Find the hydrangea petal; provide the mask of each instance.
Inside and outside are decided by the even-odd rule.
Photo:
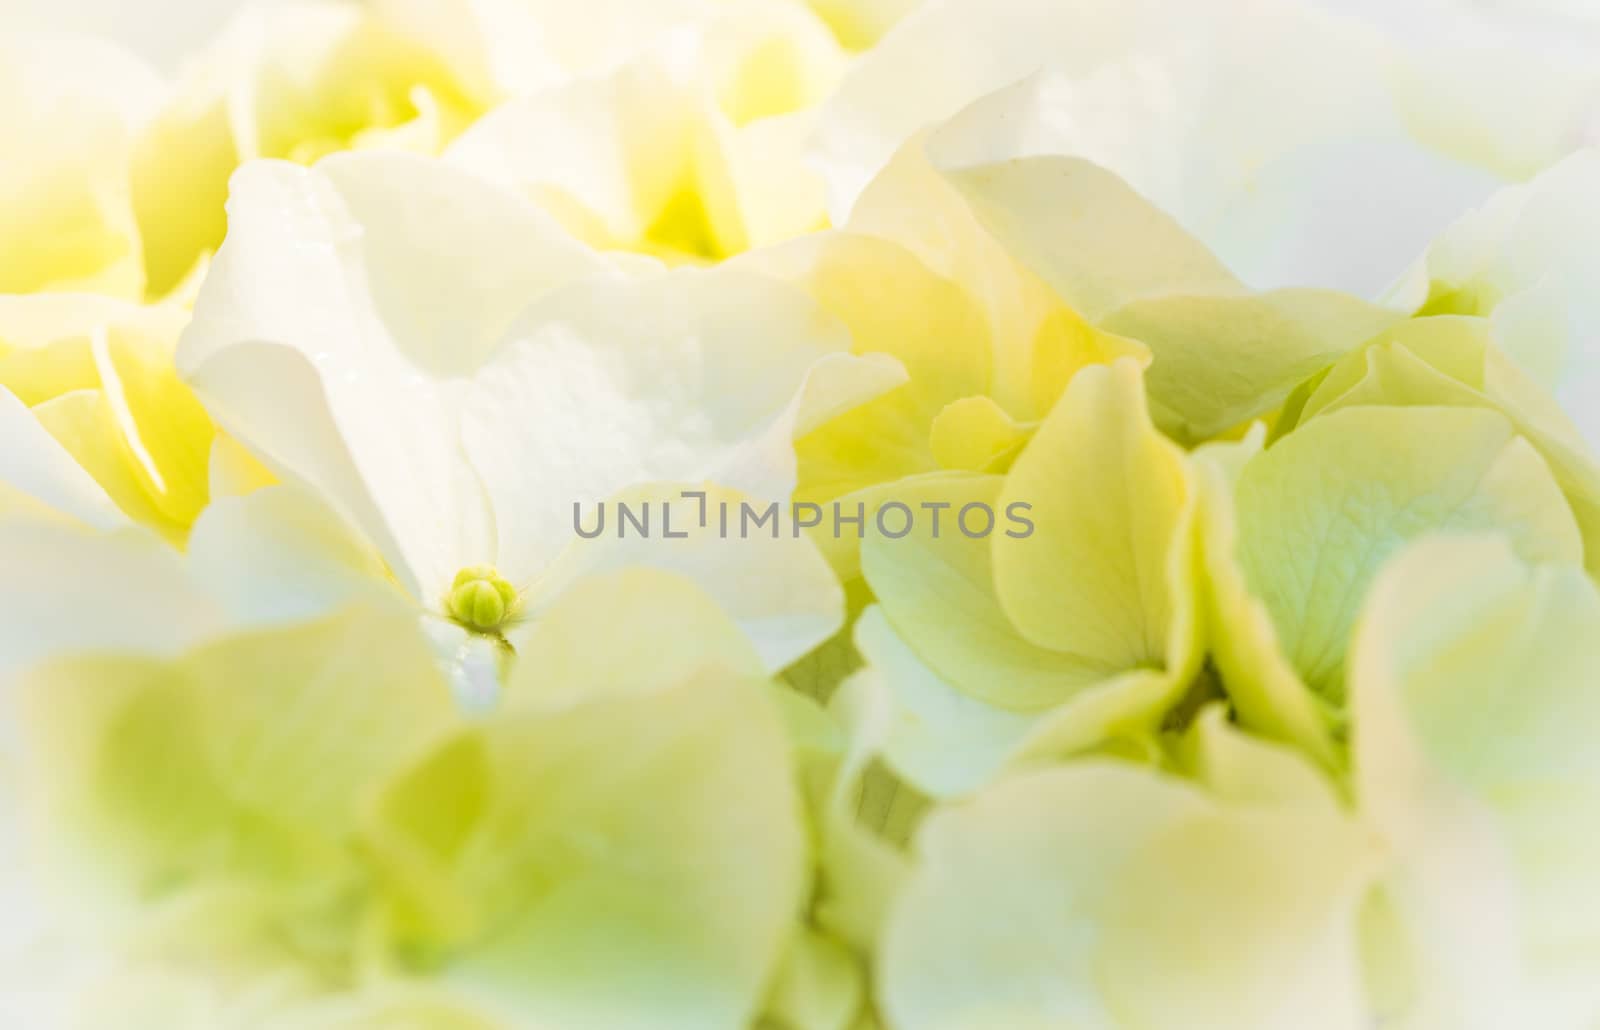
[[[685,580],[650,569],[592,579],[565,596],[566,615],[591,635],[613,625],[619,602],[636,612],[679,610],[692,635],[680,638],[679,660],[659,665],[646,647],[602,657],[592,649],[575,650],[554,630],[524,651],[508,690],[517,703],[501,717],[459,738],[384,803],[380,844],[451,871],[448,883],[469,921],[420,925],[421,944],[441,935],[451,946],[438,973],[442,982],[487,1013],[566,1026],[739,1027],[755,1011],[800,901],[803,843],[783,730],[756,677],[724,662],[713,643],[694,662],[688,640],[742,642],[715,628],[719,614]],[[430,811],[467,814],[459,830],[414,825],[420,797],[448,800]],[[576,667],[577,682],[546,681],[545,673]]]
[[[1156,424],[1182,442],[1206,441],[1280,408],[1294,388],[1397,320],[1396,314],[1344,294],[1324,290],[1284,289],[1246,296],[1177,294],[1129,303],[1103,322],[1106,329],[1141,341],[1151,349],[1152,361],[1146,377]]]
[[[1457,537],[1419,542],[1389,565],[1378,579],[1361,619],[1352,660],[1356,788],[1362,811],[1389,839],[1397,857],[1390,888],[1396,911],[1414,941],[1415,1020],[1486,1027],[1525,1017],[1550,1026],[1581,1026],[1600,1012],[1595,976],[1600,950],[1594,931],[1597,860],[1591,826],[1600,800],[1600,775],[1582,738],[1595,717],[1593,685],[1600,673],[1600,595],[1581,570],[1572,564],[1524,565],[1505,539]]]
[[[821,503],[899,477],[933,470],[929,436],[932,422],[948,403],[987,392],[993,374],[989,332],[982,310],[961,286],[935,274],[913,254],[894,242],[850,232],[829,232],[752,253],[735,261],[800,286],[850,331],[852,353],[881,353],[897,359],[907,372],[905,384],[824,425],[797,441],[800,482],[797,499]]]
[[[888,706],[884,737],[878,745],[884,761],[910,785],[936,799],[966,795],[1008,772],[1080,754],[1120,735],[1134,736],[1148,729],[1173,698],[1175,677],[1144,669],[1111,676],[1073,694],[1056,707],[1025,714],[990,704],[939,675],[894,631],[876,605],[862,614],[855,627],[855,642],[868,666],[856,675],[856,690],[879,690]]]
[[[312,171],[264,161],[241,171],[234,181],[232,232],[213,266],[180,350],[179,363],[218,417],[239,438],[336,499],[384,550],[391,563],[427,601],[443,590],[456,570],[486,557],[490,527],[479,485],[460,459],[453,400],[429,376],[477,367],[531,297],[589,267],[534,209],[461,172],[388,153],[336,156]],[[275,384],[271,405],[261,404],[263,378]],[[458,234],[447,247],[436,237],[439,224]],[[329,413],[302,426],[307,411]],[[336,431],[338,443],[308,429]],[[425,226],[416,216],[419,209],[431,212]],[[291,351],[274,356],[268,344]]]
[[[1441,405],[1484,408],[1503,413],[1546,460],[1566,496],[1583,536],[1587,564],[1600,569],[1600,468],[1590,448],[1553,399],[1525,370],[1492,345],[1498,331],[1485,319],[1457,316],[1430,316],[1398,323],[1340,362],[1315,384],[1295,420],[1304,421],[1323,413],[1361,405]]]
[[[436,153],[475,109],[423,37],[409,37],[366,10],[341,4],[295,3],[279,5],[245,5],[214,40],[185,64],[168,97],[140,136],[133,163],[133,193],[153,296],[170,296],[222,242],[230,223],[223,209],[234,169],[256,158],[288,159],[308,163],[333,151],[371,145]]]
[[[869,181],[915,132],[957,113],[974,100],[1008,85],[1050,63],[1088,70],[1130,47],[1144,32],[1160,32],[1183,12],[1161,4],[1121,4],[1088,0],[1064,5],[1043,0],[1004,0],[990,3],[940,2],[921,5],[852,69],[826,107],[817,146],[819,162],[828,179],[829,211],[834,224],[843,224]],[[938,54],[948,73],[931,78],[924,73],[929,54]]]
[[[1176,16],[1092,65],[1050,63],[1044,70],[976,102],[940,132],[965,165],[1053,155],[1091,160],[1129,181],[1256,288],[1323,286],[1373,297],[1452,219],[1500,186],[1501,177],[1440,152],[1415,138],[1395,112],[1386,71],[1399,61],[1364,28],[1310,4],[1245,1],[1226,14],[1211,11],[1191,25]],[[1262,80],[1274,81],[1275,90],[1260,90]]]
[[[1234,495],[1240,474],[1248,461],[1260,452],[1264,432],[1258,428],[1240,442],[1204,445],[1194,453],[1205,577],[1205,622],[1210,655],[1226,683],[1229,697],[1243,725],[1270,738],[1298,746],[1325,766],[1338,761],[1328,717],[1285,655],[1270,611],[1252,591],[1238,560],[1239,528]]]
[[[590,508],[623,488],[648,482],[709,480],[766,499],[786,499],[794,487],[794,438],[818,405],[824,411],[859,402],[893,385],[899,377],[883,366],[844,355],[843,335],[801,293],[739,270],[686,268],[621,282],[588,282],[558,291],[536,305],[507,331],[507,344],[462,397],[463,446],[484,483],[499,522],[498,564],[509,576],[530,578],[568,539],[573,504]],[[843,357],[848,368],[819,363],[831,356]]]
[[[1031,535],[997,534],[993,539],[994,584],[1001,605],[1022,636],[1037,646],[1081,657],[1087,665],[1109,671],[1185,664],[1189,655],[1170,652],[1193,601],[1182,592],[1193,587],[1193,572],[1183,568],[1192,485],[1182,452],[1156,432],[1146,413],[1140,371],[1131,360],[1081,371],[1013,466],[995,503],[1000,512],[1022,503],[1037,526]]]
[[[29,807],[61,849],[62,869],[74,869],[124,903],[146,903],[185,883],[235,877],[242,883],[315,893],[319,873],[336,877],[350,868],[349,846],[360,801],[371,787],[415,759],[454,725],[453,707],[406,612],[380,616],[358,611],[308,626],[228,638],[171,661],[117,657],[60,659],[30,677],[23,697],[29,734]]]
[[[994,504],[1002,486],[999,477],[934,477],[903,481],[894,489],[894,500],[911,508],[915,517],[911,532],[898,540],[875,532],[862,543],[862,569],[890,624],[934,672],[978,700],[1019,711],[1038,711],[1116,671],[1099,656],[1056,652],[1028,641],[1011,622],[997,595],[990,539],[968,537],[952,524],[962,508],[975,504],[1001,512]],[[931,505],[948,505],[936,536]]]
[[[0,297],[0,379],[33,409],[127,514],[179,541],[208,499],[207,459],[215,433],[208,416],[173,368],[172,353],[187,314],[173,305],[138,306],[112,298],[64,293]]]
[[[0,678],[54,654],[112,651],[121,653],[173,655],[225,629],[224,612],[194,583],[180,555],[151,534],[133,527],[101,534],[75,526],[12,518],[0,527]]]
[[[7,39],[0,53],[0,133],[12,154],[0,170],[0,237],[8,241],[0,258],[0,293],[30,293],[41,290],[84,290],[139,300],[146,286],[128,176],[134,132],[161,88],[155,75],[130,55],[104,41],[32,36],[20,33]]]
[[[908,1027],[1079,1026],[1104,1028],[1177,1023],[1267,1028],[1292,1018],[1329,1028],[1362,1026],[1359,969],[1350,932],[1354,909],[1370,867],[1360,835],[1335,814],[1295,807],[1280,810],[1223,805],[1182,784],[1129,766],[1090,762],[1013,779],[929,820],[917,842],[923,861],[898,902],[881,948],[881,999],[894,1025]]]
[[[1286,437],[1244,467],[1237,486],[1238,557],[1248,584],[1270,613],[1285,654],[1306,682],[1326,697],[1342,696],[1347,639],[1364,595],[1381,561],[1411,538],[1436,529],[1501,529],[1531,558],[1578,560],[1583,548],[1573,516],[1546,463],[1505,418],[1489,411],[1452,408],[1384,408],[1351,409],[1319,418]]]
[[[399,598],[399,592],[388,586],[388,572],[373,548],[321,502],[295,486],[278,485],[214,502],[198,519],[188,541],[187,554],[192,576],[242,625],[295,621],[325,615],[358,599]]]
[[[1095,322],[1138,298],[1171,293],[1228,293],[1242,290],[1236,279],[1206,247],[1112,173],[1080,158],[1049,156],[974,165],[954,164],[959,159],[935,152],[935,162],[968,199],[991,232],[1081,314]]]
[[[701,483],[636,488],[603,501],[614,523],[621,518],[619,504],[642,512],[653,536],[625,535],[620,522],[594,540],[575,539],[562,550],[523,599],[523,614],[537,627],[537,614],[583,578],[631,567],[648,567],[672,571],[691,579],[717,603],[726,617],[739,627],[759,655],[763,670],[773,675],[805,655],[842,626],[845,612],[843,592],[821,552],[784,511],[764,529],[743,530],[741,504],[760,512],[768,505],[736,492]],[[720,527],[724,505],[733,512],[727,536]],[[515,631],[508,638],[518,644],[521,635]],[[700,496],[684,498],[685,489]]]

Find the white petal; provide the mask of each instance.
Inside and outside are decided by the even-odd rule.
[[[377,552],[330,509],[297,487],[280,485],[214,501],[195,523],[187,544],[191,575],[242,624],[253,625],[315,618],[361,598],[400,599]]]
[[[559,281],[593,267],[534,208],[457,170],[392,153],[336,156],[312,171],[272,162],[252,163],[234,177],[229,239],[214,263],[179,354],[180,364],[223,424],[285,472],[308,482],[363,528],[421,600],[430,604],[460,566],[492,559],[490,514],[457,443],[455,403],[444,377],[471,373],[498,347],[508,326],[528,301]]]
[[[0,677],[61,651],[111,651],[171,656],[225,627],[224,614],[190,578],[180,555],[143,530],[130,529],[110,534],[91,533],[65,526],[8,519],[0,525]]]
[[[1150,18],[1157,7],[1167,7],[1167,21],[1181,15],[1167,5],[1087,0],[1065,3],[1048,0],[946,0],[926,4],[906,18],[847,74],[836,95],[825,107],[818,137],[818,161],[828,181],[828,210],[834,225],[844,225],[858,196],[906,140],[925,127],[949,117],[979,97],[1023,79],[1051,62],[1087,70],[1125,50],[1144,32],[1162,24]]]
[[[1447,229],[1431,247],[1416,274],[1439,294],[1461,294],[1471,311],[1493,319],[1496,344],[1534,377],[1553,390],[1592,447],[1600,448],[1600,410],[1593,401],[1600,380],[1600,200],[1593,185],[1600,180],[1600,147],[1578,152],[1525,185],[1509,187]]]
[[[799,292],[733,269],[709,270],[681,269],[637,280],[582,283],[557,292],[532,308],[508,334],[510,341],[462,396],[462,440],[497,513],[499,569],[514,582],[526,585],[572,537],[571,518],[575,503],[587,511],[619,490],[644,483],[709,481],[767,499],[786,500],[794,484],[793,438],[801,418],[814,409],[804,388],[820,358],[863,370],[859,383],[851,378],[824,408],[867,398],[886,387],[882,366],[848,357],[845,334]]]

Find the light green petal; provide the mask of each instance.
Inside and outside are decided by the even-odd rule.
[[[409,614],[355,612],[301,627],[226,638],[173,661],[116,657],[60,659],[28,678],[24,696],[30,811],[59,851],[62,868],[77,871],[131,905],[147,905],[181,889],[233,882],[280,894],[286,910],[331,905],[354,867],[350,848],[365,799],[456,725],[454,707]]]
[[[1338,815],[1312,807],[1308,810],[1221,813],[1164,830],[1158,842],[1129,861],[1105,900],[1102,988],[1128,1026],[1280,1027],[1286,1024],[1352,1029],[1370,1026],[1355,942],[1355,916],[1375,863],[1365,836]]]
[[[1207,645],[1242,724],[1256,732],[1296,746],[1326,766],[1335,763],[1335,749],[1328,718],[1286,656],[1270,611],[1252,590],[1239,561],[1240,533],[1235,494],[1241,473],[1260,452],[1264,431],[1258,427],[1240,442],[1208,444],[1194,452],[1193,460],[1200,499],[1199,510],[1205,577],[1205,621]]]
[[[1230,722],[1225,708],[1213,704],[1196,718],[1183,744],[1186,771],[1210,793],[1231,803],[1299,805],[1337,811],[1339,803],[1331,784],[1318,769],[1296,751],[1247,734]]]
[[[1485,408],[1503,413],[1548,462],[1571,507],[1584,538],[1586,560],[1591,569],[1600,568],[1600,465],[1576,428],[1542,387],[1494,346],[1495,330],[1490,320],[1469,317],[1441,316],[1412,319],[1395,325],[1340,362],[1312,389],[1298,418],[1301,422],[1323,413],[1361,405],[1442,405]]]
[[[1238,557],[1246,582],[1268,611],[1284,654],[1305,682],[1326,698],[1342,697],[1349,632],[1369,584],[1382,562],[1409,540],[1435,529],[1496,529],[1506,532],[1520,553],[1532,559],[1578,560],[1583,549],[1571,511],[1544,461],[1504,417],[1483,410],[1423,407],[1350,409],[1314,420],[1245,465],[1237,485]]]
[[[767,1002],[766,1018],[771,1020],[782,1030],[850,1030],[864,1001],[865,986],[861,969],[849,951],[830,938],[806,928],[797,934],[791,944],[780,975]]]
[[[364,991],[319,1000],[317,1004],[302,1004],[277,1016],[270,1030],[505,1030],[504,1022],[490,1017],[438,987],[424,983],[385,983]]]
[[[996,533],[1004,533],[1004,512],[997,502],[1002,484],[999,476],[933,477],[902,481],[893,491],[893,500],[910,508],[915,519],[911,533],[900,539],[890,539],[873,528],[861,547],[863,572],[892,627],[931,670],[974,699],[1013,710],[1036,711],[1050,706],[1116,670],[1104,661],[1081,655],[1056,652],[1029,642],[1007,616],[997,594],[991,554],[995,541],[966,536],[955,522],[960,510],[970,504],[985,505],[996,512]],[[935,533],[933,504],[945,504]]]
[[[1146,376],[1156,423],[1179,439],[1198,443],[1279,408],[1296,385],[1325,368],[1399,317],[1394,313],[1343,294],[1323,290],[1285,289],[1251,295],[1167,295],[1125,305],[1102,322],[1106,329],[1141,341],[1150,347],[1154,359]]]
[[[1397,913],[1416,944],[1418,1025],[1491,1026],[1523,1018],[1549,1026],[1590,1025],[1600,1013],[1597,869],[1600,861],[1591,827],[1600,812],[1600,770],[1586,736],[1600,716],[1593,687],[1600,678],[1600,594],[1581,570],[1570,564],[1525,566],[1502,538],[1441,538],[1417,544],[1384,569],[1363,612],[1352,662],[1356,779],[1362,813],[1389,837],[1397,860],[1390,888]]]
[[[1313,807],[1253,808],[1222,806],[1186,786],[1131,766],[1087,763],[1013,779],[929,820],[917,843],[923,860],[897,905],[880,950],[880,998],[893,1025],[906,1028],[1227,1026],[1273,1028],[1290,1021],[1328,1028],[1364,1025],[1351,921],[1368,866],[1361,839],[1341,817]]]
[[[715,643],[695,667],[688,639],[663,666],[644,648],[602,654],[589,647],[575,652],[553,637],[522,652],[509,688],[518,704],[442,748],[383,800],[373,833],[399,894],[392,915],[413,959],[487,1012],[522,1023],[571,1027],[739,1027],[755,1012],[801,902],[804,843],[784,733],[759,678],[728,664]],[[588,636],[616,631],[618,613],[685,609],[699,614],[682,629],[704,643],[716,624],[696,626],[715,614],[682,578],[636,570],[594,583],[567,596],[568,611],[549,616],[584,624]]]
[[[998,531],[992,539],[995,589],[1001,605],[1022,637],[1038,647],[1080,658],[1086,667],[1108,673],[1142,667],[1180,671],[1192,663],[1193,585],[1191,523],[1186,513],[1194,492],[1183,453],[1154,430],[1145,411],[1140,369],[1129,359],[1108,367],[1089,367],[1079,373],[1014,465],[994,503],[999,516],[1022,504],[1037,527],[1025,538]]]
[[[1157,424],[1183,441],[1202,441],[1277,408],[1297,385],[1397,318],[1397,314],[1334,291],[1289,288],[1254,295],[1237,282],[1203,245],[1111,173],[1076,157],[1048,156],[964,167],[952,163],[945,171],[994,235],[1071,305],[1104,330],[1145,343],[1153,354],[1148,383]]]
[[[1190,476],[1182,452],[1158,435],[1145,416],[1138,367],[1130,361],[1082,370],[1006,477],[938,475],[900,481],[891,493],[913,512],[913,529],[900,539],[874,531],[862,545],[862,568],[881,605],[858,622],[856,641],[875,679],[893,700],[893,717],[883,747],[886,760],[916,786],[938,797],[969,792],[1009,765],[1054,759],[1148,724],[1193,679],[1200,661],[1198,584]],[[962,529],[962,512],[972,506],[995,513],[995,527],[986,537]],[[1031,521],[1031,531],[1010,520],[1013,507]]]
[[[936,674],[893,629],[876,606],[869,608],[856,623],[855,640],[867,664],[856,689],[880,691],[889,706],[880,748],[884,762],[909,784],[937,799],[967,794],[1008,771],[1057,761],[1123,735],[1134,736],[1148,729],[1173,701],[1175,677],[1148,670],[1136,670],[1106,677],[1079,690],[1054,707],[1026,714],[990,704]]]

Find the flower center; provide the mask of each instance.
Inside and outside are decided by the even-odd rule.
[[[496,632],[514,615],[518,599],[517,591],[491,566],[481,565],[465,567],[457,573],[445,602],[445,608],[448,615],[463,626],[478,632],[487,633]]]

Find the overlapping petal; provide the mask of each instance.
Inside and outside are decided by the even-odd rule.
[[[1190,786],[1131,766],[1089,761],[1074,766],[1018,777],[928,821],[917,843],[923,864],[901,897],[883,942],[882,1000],[893,1025],[906,1027],[1197,1026],[1275,1027],[1287,1020],[1327,1028],[1363,1026],[1359,963],[1352,934],[1357,902],[1372,868],[1364,836],[1337,813],[1315,805],[1234,803],[1211,798]]]
[[[602,249],[641,251],[674,263],[712,261],[812,231],[825,222],[821,181],[803,160],[815,105],[831,91],[845,60],[828,27],[804,5],[787,0],[764,0],[716,9],[656,41],[614,69],[535,91],[511,100],[481,120],[450,148],[448,159],[485,174],[548,208],[571,233]]]
[[[419,607],[438,612],[457,570],[492,564],[517,591],[544,598],[560,580],[551,563],[576,538],[574,517],[645,485],[715,483],[769,501],[786,501],[795,484],[793,439],[827,418],[899,382],[895,365],[845,354],[842,336],[803,295],[737,269],[658,271],[627,278],[575,244],[529,203],[463,172],[396,155],[334,156],[314,170],[260,163],[237,177],[233,235],[213,266],[179,361],[224,426],[281,472],[306,485],[366,534]],[[835,589],[819,589],[804,539],[789,547],[751,547],[740,561],[760,560],[778,595],[792,582],[821,635],[775,641],[770,652],[780,666],[832,632],[840,602]],[[415,218],[414,197],[421,193],[449,212],[453,238],[443,243]],[[751,617],[772,614],[770,601],[760,601]],[[687,568],[687,544],[671,560]]]
[[[145,289],[140,232],[135,220],[130,173],[135,134],[159,97],[159,79],[136,59],[107,43],[78,39],[41,38],[18,34],[7,39],[0,57],[0,135],[6,139],[9,153],[0,174],[0,234],[8,241],[0,258],[0,293],[28,293],[40,290],[90,290],[137,300]]]
[[[56,660],[29,677],[20,696],[26,735],[22,784],[27,821],[45,879],[75,892],[74,911],[135,949],[114,961],[103,989],[158,1018],[176,1019],[190,1004],[228,1020],[259,1006],[261,1016],[311,1018],[318,1000],[351,1008],[415,1005],[498,1026],[536,1018],[576,1026],[739,1026],[755,1010],[800,903],[805,853],[784,734],[762,684],[761,662],[715,606],[682,578],[635,570],[577,586],[528,643],[507,704],[489,721],[465,723],[409,612],[360,608],[298,627],[231,637],[168,661],[110,656]],[[614,631],[618,619],[641,621],[627,651],[585,645]]]
[[[857,643],[902,706],[906,732],[889,738],[886,754],[915,784],[941,794],[974,788],[1007,761],[1071,752],[1150,726],[1189,685],[1200,663],[1193,479],[1181,451],[1157,434],[1144,411],[1140,371],[1130,359],[1080,372],[1006,477],[936,476],[900,483],[894,497],[919,515],[911,533],[899,538],[875,534],[863,544],[863,571],[881,606],[881,617],[870,611],[857,626]]]
[[[1420,544],[1392,564],[1374,587],[1357,636],[1352,669],[1357,793],[1363,814],[1387,836],[1396,855],[1388,890],[1405,939],[1399,960],[1410,972],[1410,1026],[1490,1026],[1521,1018],[1554,1027],[1585,1025],[1600,1009],[1594,986],[1597,966],[1593,837],[1586,832],[1600,799],[1589,750],[1576,739],[1591,725],[1600,599],[1592,582],[1572,563],[1525,563],[1501,539],[1447,538]]]

